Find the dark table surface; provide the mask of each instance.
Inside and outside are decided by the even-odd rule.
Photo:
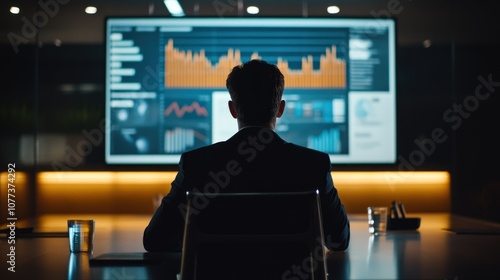
[[[421,224],[418,230],[388,231],[385,235],[375,236],[368,234],[367,215],[350,215],[351,225],[351,244],[345,252],[329,252],[327,259],[329,279],[498,279],[500,272],[500,225],[484,221],[443,213],[417,213],[409,217],[421,217]],[[0,279],[140,279],[176,279],[180,266],[180,253],[152,254],[153,262],[122,264],[99,265],[89,264],[89,259],[108,253],[145,253],[142,243],[142,233],[151,216],[123,215],[85,215],[44,215],[32,221],[16,221],[17,227],[13,251],[8,241],[9,232],[0,236]],[[69,253],[68,239],[66,232],[66,220],[73,219],[96,219],[96,227],[93,254],[81,254]],[[8,263],[14,251],[15,257],[15,273],[8,270],[14,263]],[[32,228],[32,232],[23,233],[23,228]]]

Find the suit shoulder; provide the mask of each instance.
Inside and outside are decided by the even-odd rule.
[[[293,153],[301,156],[307,158],[307,157],[312,158],[319,159],[330,162],[330,158],[328,154],[324,152],[299,145],[291,143],[286,143],[286,148],[290,150]]]
[[[191,150],[187,151],[182,154],[182,157],[186,158],[197,157],[213,153],[216,153],[224,149],[224,143],[226,142],[219,142],[206,146],[201,147]]]
[[[299,152],[322,157],[328,156],[328,154],[324,152],[310,148],[292,143],[287,142],[286,145],[289,149],[294,149]]]

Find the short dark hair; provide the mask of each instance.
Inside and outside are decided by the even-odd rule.
[[[270,64],[263,60],[258,59],[254,59],[243,64],[234,67],[228,76],[226,82],[226,86],[229,92],[239,119],[244,123],[248,125],[261,125],[269,122],[276,117],[284,89],[284,76],[276,65]]]

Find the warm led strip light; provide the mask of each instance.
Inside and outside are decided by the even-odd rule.
[[[38,175],[38,184],[59,184],[63,185],[88,183],[89,184],[122,184],[127,183],[155,184],[170,183],[175,177],[176,171],[166,172],[119,172],[96,171],[92,172],[40,172]],[[445,171],[401,172],[393,171],[369,171],[365,172],[361,171],[333,171],[332,175],[335,183],[343,185],[391,185],[424,184],[430,185],[439,184],[450,184],[450,174]]]
[[[176,173],[172,172],[111,172],[103,171],[105,172],[94,171],[92,172],[40,172],[38,175],[38,183],[42,185],[47,184],[59,184],[63,185],[74,184],[120,184],[136,183],[145,184],[162,184],[173,180]]]

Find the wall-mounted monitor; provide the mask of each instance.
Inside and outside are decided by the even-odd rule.
[[[278,65],[285,77],[285,92],[286,108],[283,116],[278,119],[276,130],[285,140],[328,153],[332,163],[349,164],[390,164],[396,161],[395,21],[391,19],[359,18],[215,18],[198,17],[194,18],[121,17],[106,19],[106,124],[105,158],[107,164],[177,164],[183,152],[227,139],[237,131],[237,122],[231,116],[226,104],[230,98],[225,86],[226,77],[234,66],[256,57]]]

